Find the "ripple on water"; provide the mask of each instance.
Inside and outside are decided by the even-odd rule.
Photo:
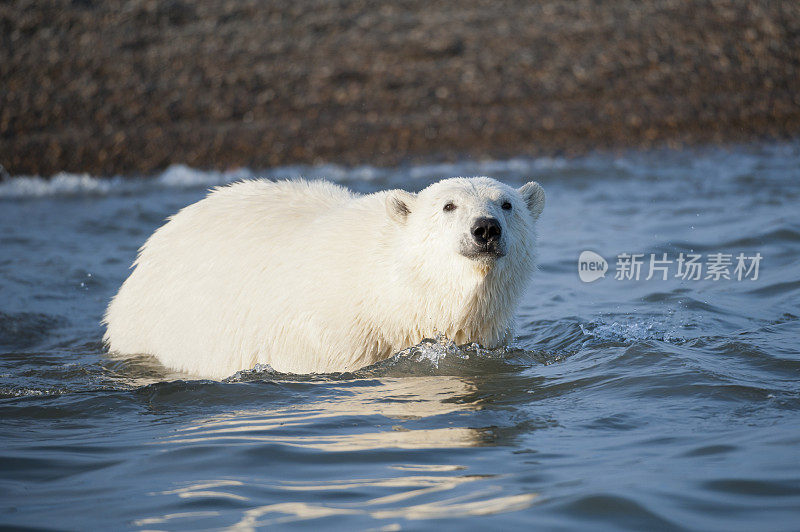
[[[646,529],[651,530],[682,530],[683,528],[665,516],[651,509],[643,502],[631,496],[622,496],[607,494],[598,494],[581,497],[575,500],[564,503],[561,510],[568,513],[585,522],[587,526],[599,522],[610,522],[623,529],[638,530]]]
[[[65,325],[67,321],[61,317],[43,313],[33,312],[7,313],[0,310],[0,350],[5,351],[28,349],[37,345],[50,336],[51,331]]]
[[[240,519],[231,527],[238,530],[253,530],[258,528],[338,516],[359,516],[365,524],[399,519],[412,521],[473,516],[487,516],[526,509],[537,502],[539,495],[535,493],[504,494],[504,489],[491,483],[500,479],[494,475],[455,475],[449,472],[459,467],[409,464],[408,468],[416,468],[425,474],[379,478],[353,478],[320,482],[243,483],[229,480],[203,481],[159,493],[191,500],[226,500],[234,506],[243,508]],[[252,507],[247,504],[254,494],[260,495],[267,490],[275,499],[292,498],[296,500]],[[163,517],[152,517],[136,522],[142,524],[172,520],[176,514],[169,514]],[[194,514],[187,514],[181,517],[193,518],[204,517]],[[447,494],[457,490],[457,497]]]
[[[797,263],[800,239],[797,216],[799,144],[598,155],[574,159],[521,159],[393,168],[289,167],[267,170],[262,177],[331,177],[365,193],[388,188],[418,189],[445,175],[497,174],[517,187],[534,176],[547,190],[548,206],[540,220],[540,269],[521,303],[516,338],[510,347],[493,350],[433,338],[358,372],[291,376],[261,365],[214,383],[164,369],[150,356],[115,358],[100,345],[102,312],[145,238],[170,214],[202,197],[206,187],[257,174],[249,170],[218,173],[174,166],[153,179],[129,180],[63,175],[51,180],[24,178],[0,183],[0,491],[0,528],[53,527],[76,529],[255,529],[281,525],[311,528],[381,529],[484,528],[603,529],[796,530],[800,497],[798,482],[800,338]],[[624,283],[609,274],[595,283],[580,283],[575,260],[587,248],[609,259],[618,253],[763,253],[761,276],[757,282],[654,280]]]

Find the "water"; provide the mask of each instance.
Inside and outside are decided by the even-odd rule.
[[[148,357],[119,361],[102,352],[100,320],[105,305],[125,277],[136,250],[167,215],[202,197],[207,186],[253,175],[247,170],[211,174],[177,166],[152,179],[126,180],[63,175],[49,182],[28,178],[0,184],[0,523],[11,528],[186,530],[283,526],[361,530],[497,528],[678,530],[796,530],[800,521],[800,270],[797,265],[800,248],[800,144],[787,144],[590,156],[579,159],[532,159],[397,168],[280,168],[261,176],[328,176],[362,192],[400,186],[416,189],[444,176],[486,174],[520,185],[532,175],[544,185],[549,198],[540,226],[541,267],[519,313],[518,335],[512,347],[495,351],[432,340],[354,374],[298,376],[276,374],[266,367],[242,372],[222,382],[195,380],[166,371]],[[620,253],[663,254],[762,254],[758,279],[685,280],[678,278],[643,280],[615,280],[616,258]],[[606,277],[589,284],[578,280],[577,257],[588,249],[610,261]]]

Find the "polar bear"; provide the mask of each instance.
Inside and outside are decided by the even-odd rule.
[[[140,250],[132,271],[106,309],[104,341],[112,353],[153,355],[169,368],[208,378],[220,379],[261,362],[281,372],[310,373],[350,371],[379,361],[422,340],[443,334],[458,343],[475,342],[492,348],[509,340],[514,310],[535,265],[536,221],[544,207],[545,193],[536,181],[516,189],[486,177],[444,179],[415,194],[396,189],[362,196],[329,182],[249,180],[215,189],[204,199],[179,211],[151,236]]]

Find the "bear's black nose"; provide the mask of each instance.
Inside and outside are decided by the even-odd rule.
[[[500,238],[502,230],[498,221],[494,218],[483,217],[475,220],[470,232],[477,243],[482,246],[498,241]]]

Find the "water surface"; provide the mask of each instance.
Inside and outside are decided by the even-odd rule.
[[[361,530],[496,528],[682,530],[796,530],[800,517],[800,267],[800,144],[785,144],[588,156],[580,159],[527,159],[394,168],[291,167],[256,173],[248,170],[217,173],[174,167],[153,179],[101,179],[63,174],[50,181],[28,178],[0,183],[0,525],[12,528],[186,530],[283,526]],[[138,248],[167,215],[202,197],[209,186],[245,177],[324,176],[363,192],[396,187],[419,189],[443,176],[487,174],[518,186],[533,177],[544,185],[549,199],[540,224],[540,268],[520,307],[517,337],[509,348],[493,351],[432,340],[353,374],[292,376],[257,367],[216,383],[169,372],[147,357],[119,361],[103,352],[99,322],[105,305],[123,280]],[[675,276],[647,279],[647,262],[639,280],[615,280],[617,254],[663,255],[762,255],[758,278],[686,280]],[[578,278],[577,258],[583,250],[595,251],[610,262],[606,277],[587,284]]]

